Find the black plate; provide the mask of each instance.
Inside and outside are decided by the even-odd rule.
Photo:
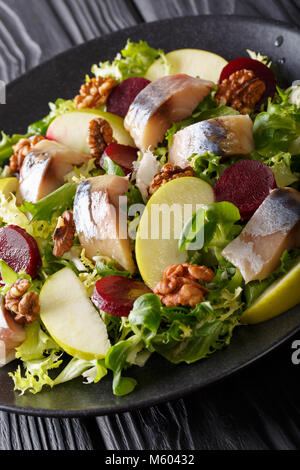
[[[9,133],[24,132],[28,124],[40,118],[48,112],[47,103],[59,97],[70,98],[75,95],[91,65],[102,60],[112,59],[125,43],[128,37],[134,40],[145,39],[153,46],[162,48],[167,51],[182,48],[201,48],[220,54],[229,60],[239,56],[245,56],[247,48],[267,54],[277,64],[282,77],[287,83],[300,78],[300,31],[283,23],[236,17],[199,16],[174,19],[136,26],[90,42],[63,53],[52,60],[38,67],[8,86],[7,105],[0,108],[0,128]],[[279,317],[261,325],[239,328],[235,333],[231,345],[225,350],[217,353],[209,359],[192,365],[173,365],[158,356],[153,356],[145,368],[134,368],[128,372],[138,380],[138,386],[132,394],[122,398],[114,397],[111,391],[111,376],[106,377],[100,384],[87,386],[79,379],[35,395],[28,394],[19,396],[13,392],[12,382],[7,373],[16,367],[15,362],[0,370],[0,409],[27,414],[50,416],[67,416],[100,415],[147,406],[182,396],[221,379],[257,360],[287,339],[300,329],[299,306]],[[281,47],[275,46],[278,37],[284,38]]]

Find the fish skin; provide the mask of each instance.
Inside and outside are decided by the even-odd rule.
[[[127,178],[114,175],[105,175],[87,179],[78,185],[74,203],[73,215],[77,233],[81,246],[85,249],[86,255],[91,260],[99,253],[103,256],[107,256],[115,261],[126,270],[132,273],[135,271],[135,267],[127,231],[127,215],[125,211],[123,216],[122,210],[119,206],[119,197],[125,195],[129,188],[129,182]],[[126,217],[125,223],[126,233],[122,232],[123,225],[124,217]]]
[[[175,134],[169,152],[169,163],[185,168],[190,165],[189,158],[194,154],[202,154],[206,152],[210,152],[216,155],[220,156],[249,155],[254,149],[253,126],[250,116],[234,115],[229,116],[223,116],[194,124],[183,129]]]
[[[151,83],[139,93],[131,105],[125,118],[124,125],[126,129],[130,133],[138,148],[144,151],[155,148],[163,139],[167,130],[171,127],[173,122],[178,122],[189,116],[215,85],[213,82],[208,81],[182,74],[177,74],[163,77]]]
[[[250,220],[239,236],[234,240],[224,249],[222,253],[224,257],[240,270],[246,283],[255,280],[265,280],[280,264],[280,259],[285,250],[289,250],[300,247],[300,193],[292,188],[279,188],[273,190],[265,200]]]
[[[79,165],[87,162],[90,157],[77,152],[62,144],[57,142],[45,139],[39,142],[25,158],[20,171],[20,183],[17,198],[18,204],[25,200],[31,202],[36,202],[48,195],[64,184],[64,176],[73,170],[73,165]]]

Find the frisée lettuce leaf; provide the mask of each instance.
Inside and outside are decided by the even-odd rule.
[[[285,92],[278,88],[278,98],[274,100],[269,99],[268,107],[266,111],[257,115],[254,122],[254,134],[256,151],[261,155],[268,158],[278,154],[280,152],[289,152],[293,154],[300,154],[300,143],[295,145],[300,136],[300,108],[289,101],[290,92]]]
[[[164,52],[160,49],[155,49],[149,46],[146,41],[132,42],[129,38],[124,49],[120,51],[112,62],[106,61],[92,67],[92,73],[97,77],[114,77],[117,81],[121,81],[131,77],[138,76],[143,77],[146,73],[148,69],[156,59],[161,58],[166,66],[166,71],[168,71],[168,64]]]
[[[107,371],[103,360],[84,360],[77,358],[73,358],[61,369],[63,365],[63,351],[57,344],[42,328],[39,321],[37,321],[26,326],[26,339],[24,343],[16,349],[16,357],[23,361],[24,373],[20,365],[15,372],[9,374],[14,381],[15,389],[22,394],[28,391],[34,394],[39,393],[45,385],[52,388],[57,385],[74,379],[83,375],[88,384],[92,382],[97,383],[100,379],[106,375]],[[53,372],[59,368],[58,374]]]

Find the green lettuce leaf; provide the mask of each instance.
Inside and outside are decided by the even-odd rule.
[[[17,144],[21,138],[27,138],[31,135],[30,134],[24,135],[18,135],[16,134],[11,137],[7,135],[2,131],[1,133],[0,150],[0,166],[2,166],[13,154],[13,146]]]
[[[43,220],[34,220],[30,221],[24,213],[20,209],[16,203],[16,197],[12,194],[10,198],[7,198],[1,190],[0,193],[0,221],[5,224],[10,225],[10,224],[17,225],[25,230],[36,239],[47,240],[53,234],[57,221],[57,217],[53,216],[50,222]]]
[[[226,202],[221,202],[205,206],[197,211],[188,221],[184,227],[180,237],[178,246],[180,251],[190,250],[193,243],[193,250],[201,250],[202,248],[213,249],[218,259],[221,252],[241,231],[241,226],[235,224],[240,220],[239,210],[232,203]]]
[[[61,356],[55,352],[52,352],[49,356],[34,360],[28,361],[23,362],[23,366],[25,370],[25,374],[23,376],[21,367],[19,365],[15,373],[9,373],[14,382],[14,389],[18,391],[23,395],[27,390],[33,394],[39,393],[46,385],[52,387],[54,386],[54,382],[49,375],[49,372],[55,369],[59,368],[62,363]]]
[[[190,363],[200,360],[229,344],[233,330],[239,323],[242,304],[240,300],[242,288],[237,288],[233,293],[228,290],[221,289],[218,296],[214,295],[211,300],[198,305],[193,309],[185,307],[163,307],[155,294],[146,294],[136,301],[133,309],[129,317],[129,321],[133,328],[136,336],[142,339],[149,352],[157,352],[173,363],[185,362]]]
[[[278,88],[278,98],[273,101],[269,100],[267,111],[257,115],[254,122],[254,129],[255,147],[257,152],[264,157],[271,157],[281,152],[290,152],[294,154],[300,153],[300,144],[295,147],[295,143],[300,136],[300,109],[289,101],[290,92],[284,92]]]
[[[56,385],[70,381],[78,377],[82,376],[86,379],[86,383],[98,383],[107,373],[107,368],[105,367],[104,360],[94,360],[90,361],[73,357],[64,368],[60,374],[56,378],[53,382],[53,385]]]
[[[46,275],[49,276],[62,269],[62,267],[68,267],[73,270],[76,274],[78,274],[78,270],[73,262],[69,260],[62,257],[55,257],[53,254],[53,244],[47,244],[44,249],[43,252],[42,260],[43,270]]]
[[[140,297],[135,301],[134,306],[129,316],[129,321],[131,325],[143,326],[143,328],[148,330],[152,333],[156,333],[159,327],[161,320],[161,303],[159,299],[156,295],[148,293]]]
[[[126,176],[125,175],[121,167],[116,163],[109,157],[108,156],[104,156],[103,160],[103,164],[106,174],[113,175],[117,175],[122,177]]]
[[[183,362],[192,363],[209,356],[218,350],[222,349],[229,344],[231,339],[234,328],[239,325],[239,315],[233,314],[225,319],[220,318],[216,318],[214,309],[209,302],[204,302],[188,312],[182,312],[175,310],[168,309],[163,309],[163,316],[168,328],[161,331],[152,339],[151,344],[154,350],[171,362],[177,364]]]
[[[131,274],[128,272],[117,268],[117,264],[115,261],[108,258],[107,259],[102,257],[97,257],[95,258],[96,262],[96,268],[97,272],[102,278],[105,277],[116,276],[131,277]]]
[[[39,320],[26,327],[26,339],[24,343],[16,349],[16,357],[23,361],[24,373],[20,365],[15,372],[10,374],[14,382],[16,390],[23,394],[27,391],[34,394],[38,393],[46,386],[53,387],[62,383],[70,381],[78,377],[82,376],[86,379],[87,383],[96,383],[106,375],[107,371],[103,360],[93,360],[89,361],[76,358],[72,358],[61,370],[63,363],[62,357],[63,351],[51,337],[42,329]],[[55,374],[56,369],[60,370]]]
[[[20,208],[23,212],[29,212],[33,216],[33,220],[38,220],[51,221],[52,217],[55,213],[61,213],[66,210],[72,208],[73,202],[75,195],[77,187],[77,183],[67,183],[55,191],[42,199],[36,203],[33,203],[25,201]]]
[[[137,383],[135,379],[128,377],[122,377],[122,371],[127,368],[130,364],[128,361],[128,357],[141,348],[143,345],[142,341],[139,335],[133,335],[129,339],[118,342],[117,344],[111,347],[106,356],[105,363],[107,368],[113,371],[113,393],[117,396],[123,396],[131,393],[134,389]]]
[[[271,169],[275,177],[276,181],[278,187],[284,187],[289,186],[295,183],[300,181],[300,155],[292,155],[288,152],[281,152],[277,154],[264,160],[264,161]]]
[[[222,156],[217,156],[210,152],[205,152],[203,155],[195,154],[190,157],[191,167],[195,170],[196,176],[202,179],[211,185],[214,186],[217,180],[223,172],[229,165],[226,163],[222,163]]]
[[[157,50],[149,46],[146,41],[133,42],[128,39],[126,46],[115,58],[112,62],[106,61],[92,67],[92,73],[97,77],[114,77],[118,82],[134,76],[139,76],[143,77],[146,73],[148,69],[157,58],[161,58],[167,67],[167,61],[164,53],[161,49]]]
[[[47,334],[42,330],[39,320],[35,322],[26,326],[26,340],[16,350],[16,358],[20,359],[25,362],[43,359],[45,354],[52,352],[60,353],[61,349],[53,339]]]

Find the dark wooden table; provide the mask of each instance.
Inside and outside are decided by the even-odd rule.
[[[50,419],[21,416],[0,412],[0,450],[77,449],[141,450],[243,449],[300,449],[300,367],[293,366],[291,360],[291,340],[265,359],[221,383],[175,402],[138,411],[105,417],[80,419]],[[300,25],[300,0],[0,0],[0,78],[7,83],[38,64],[71,47],[93,38],[139,23],[177,16],[203,14],[236,14],[276,19]]]

